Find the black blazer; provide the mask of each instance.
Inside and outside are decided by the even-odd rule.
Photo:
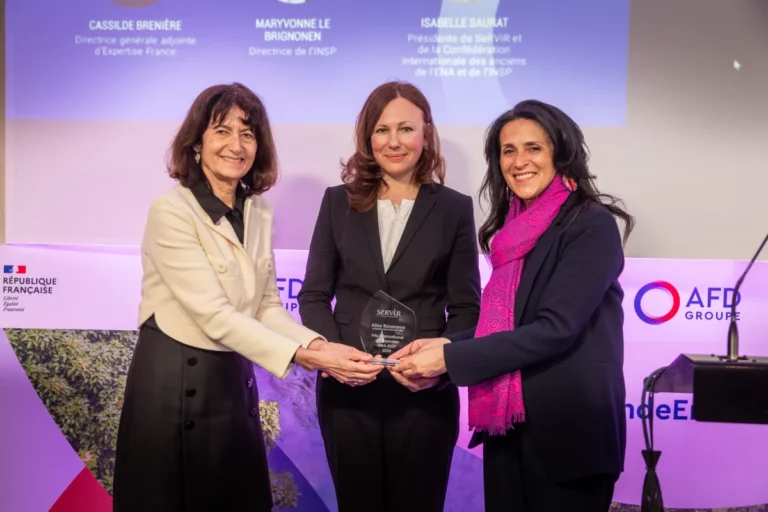
[[[299,309],[303,324],[328,339],[362,349],[359,332],[361,313],[370,298],[380,289],[413,310],[417,316],[417,337],[438,337],[466,329],[476,324],[479,315],[480,283],[472,198],[437,184],[427,184],[420,187],[412,210],[388,271],[384,271],[376,208],[364,213],[351,210],[343,185],[326,189],[311,242],[304,281],[298,297]],[[330,304],[335,296],[336,302],[333,312]]]
[[[549,474],[557,481],[565,481],[601,473],[619,474],[623,469],[626,441],[622,290],[618,280],[625,264],[618,225],[610,212],[599,204],[581,202],[574,194],[564,204],[558,216],[526,258],[515,302],[515,330],[501,332],[475,339],[473,330],[450,337],[455,342],[445,346],[445,360],[450,379],[459,386],[471,386],[515,370],[521,370],[528,436]],[[476,435],[474,441],[481,442],[484,435]]]

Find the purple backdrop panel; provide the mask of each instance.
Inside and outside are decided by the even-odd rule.
[[[654,370],[670,363],[681,353],[724,353],[730,303],[737,301],[742,354],[768,355],[768,262],[757,262],[737,298],[731,289],[747,263],[728,261],[629,259],[621,279],[625,292],[625,374],[627,389],[628,450],[625,471],[617,484],[614,501],[638,504],[645,468],[639,453],[643,447],[639,408],[642,380]],[[2,327],[56,329],[69,316],[67,327],[82,329],[133,329],[137,307],[138,255],[76,248],[65,251],[49,248],[4,246],[0,247],[4,268],[4,303],[0,320]],[[768,503],[764,475],[768,474],[768,426],[701,423],[691,420],[692,401],[689,395],[658,395],[650,410],[655,417],[657,447],[664,453],[658,466],[667,507],[702,508],[744,506]],[[0,343],[0,405],[6,418],[0,425],[2,499],[14,504],[52,502],[83,466],[45,411],[4,337]],[[274,463],[290,469],[300,490],[302,485],[312,487],[312,499],[334,511],[333,490],[316,421],[314,403],[314,376],[298,369],[283,381],[258,373],[263,400],[278,401],[280,432]],[[462,426],[453,466],[447,509],[452,510],[476,509],[482,505],[481,451],[467,451],[466,393],[462,392]],[[285,308],[298,318],[297,294],[301,287],[306,263],[306,251],[276,251],[277,282]],[[47,491],[39,489],[41,468],[52,475],[45,478]],[[480,274],[486,283],[489,269],[483,260]],[[53,286],[52,294],[39,292],[44,286]],[[110,281],[104,290],[91,285]],[[38,281],[55,278],[56,285]]]
[[[84,464],[72,449],[41,401],[18,360],[4,332],[0,330],[0,408],[2,419],[0,423],[0,511],[37,512],[49,509],[83,468]]]

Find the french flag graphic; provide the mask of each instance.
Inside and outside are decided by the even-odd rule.
[[[7,274],[13,274],[11,273],[20,274],[26,274],[26,265],[4,265],[4,273]]]

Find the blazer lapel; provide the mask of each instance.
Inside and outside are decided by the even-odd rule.
[[[223,216],[218,223],[214,223],[191,192],[185,187],[181,187],[180,190],[187,201],[192,207],[195,212],[205,223],[208,226],[213,230],[228,240],[237,247],[241,246],[240,242],[230,223]]]
[[[207,220],[208,225],[216,232],[228,240],[237,247],[241,247],[241,244],[234,230],[229,222],[226,217],[222,217],[217,223],[213,223],[209,217]]]
[[[377,209],[375,205],[370,211],[360,213],[369,248],[372,254],[372,261],[379,276],[382,282],[386,286],[387,282],[384,270],[382,252],[379,231]]]
[[[555,241],[563,229],[562,222],[569,211],[575,206],[576,197],[573,193],[566,201],[561,208],[556,218],[539,239],[536,245],[529,255],[525,263],[518,288],[515,297],[514,326],[519,325],[521,317],[530,294],[535,279],[543,263],[550,251]]]
[[[248,254],[250,254],[255,261],[256,248],[259,246],[261,231],[258,226],[263,225],[259,222],[264,216],[260,207],[259,209],[252,196],[245,199],[244,210],[244,235],[243,246]],[[266,219],[271,223],[272,219]]]
[[[402,235],[399,241],[391,262],[389,268],[391,270],[397,262],[425,220],[432,209],[436,201],[436,195],[432,185],[422,185],[419,189],[413,208],[410,214]]]

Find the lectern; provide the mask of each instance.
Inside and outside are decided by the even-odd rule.
[[[693,354],[681,354],[669,366],[658,369],[645,379],[641,402],[642,406],[652,402],[654,393],[683,393],[692,394],[692,416],[695,421],[710,422],[756,424],[768,424],[768,357],[751,357],[738,354],[738,330],[736,318],[736,298],[742,283],[753,264],[768,240],[768,234],[735,286],[728,336],[728,348],[726,356]],[[653,414],[646,414],[642,421],[646,449],[641,452],[647,465],[641,503],[641,512],[663,512],[663,499],[655,468],[662,453],[653,448]]]
[[[693,419],[697,421],[713,422],[757,424],[768,424],[768,357],[753,357],[741,356],[732,361],[727,356],[682,354],[656,378],[653,388],[653,393],[688,393],[693,395]]]

